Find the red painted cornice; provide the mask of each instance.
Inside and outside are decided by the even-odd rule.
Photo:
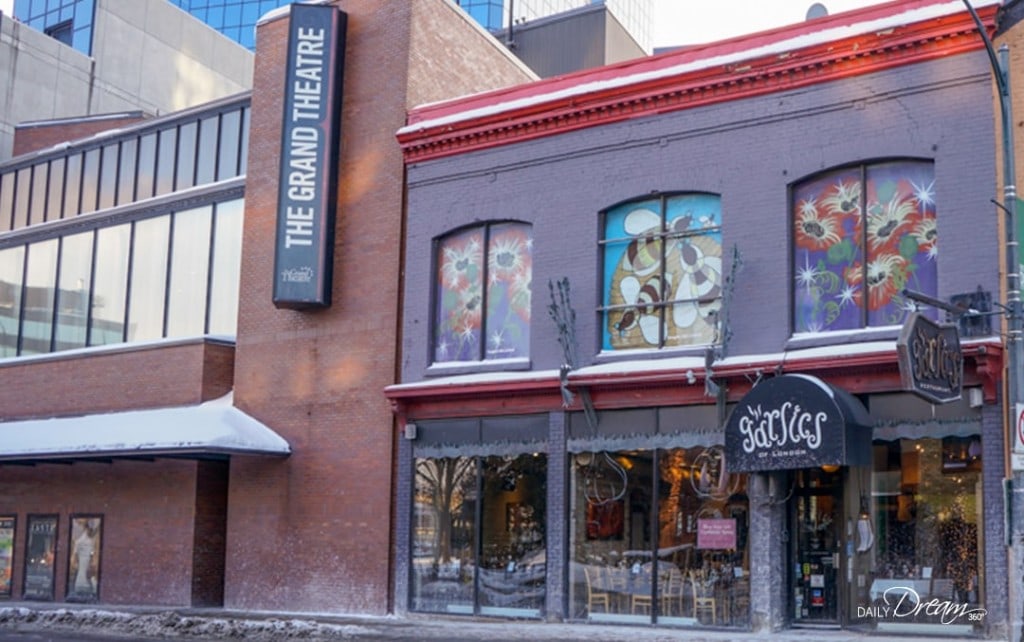
[[[469,377],[391,386],[385,392],[396,414],[403,420],[524,414],[557,411],[563,408],[557,373],[551,371],[532,377],[518,376],[480,380]],[[902,387],[894,343],[892,348],[846,355],[806,357],[787,355],[785,359],[776,361],[755,357],[746,362],[734,359],[712,366],[711,377],[716,384],[726,387],[729,401],[735,402],[748,392],[759,376],[789,373],[811,374],[854,394],[898,392]],[[643,369],[631,368],[594,374],[584,370],[570,375],[570,389],[576,392],[587,389],[597,409],[633,408],[706,404],[714,401],[704,393],[708,372],[703,368],[671,368],[653,360]],[[964,387],[982,386],[986,402],[995,403],[1003,370],[1003,347],[997,340],[966,343],[961,348],[964,358]],[[581,410],[578,394],[573,410]]]
[[[414,109],[409,115],[409,125],[400,131],[397,138],[409,163],[533,139],[624,120],[778,92],[982,49],[984,44],[967,9],[948,15],[826,42],[797,46],[802,38],[825,29],[840,28],[853,23],[867,23],[911,10],[946,3],[935,0],[903,0],[719,43],[678,51]],[[750,52],[750,56],[730,64],[718,64],[687,70],[686,66],[701,67],[701,61]],[[993,30],[998,4],[977,10],[987,29]],[[757,50],[787,41],[795,42],[794,48],[759,56]]]

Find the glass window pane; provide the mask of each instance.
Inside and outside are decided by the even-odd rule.
[[[434,348],[434,360],[438,362],[480,360],[484,268],[483,261],[483,228],[475,228],[470,230],[445,237],[438,246],[437,265],[436,308]]]
[[[19,229],[28,225],[28,217],[29,205],[31,198],[31,179],[32,169],[29,167],[21,169],[16,172],[16,186],[14,208],[14,224],[13,229]]]
[[[219,118],[214,116],[200,120],[199,139],[197,147],[196,184],[201,185],[212,183],[215,179],[216,172],[217,146],[219,131]]]
[[[797,187],[793,194],[794,247],[794,332],[814,332],[860,328],[863,324],[862,307],[864,256],[862,237],[862,204],[860,168],[852,168],[824,174]]]
[[[87,328],[92,265],[94,231],[65,236],[62,240],[57,299],[58,322],[55,332],[55,350],[58,351],[87,346]]]
[[[97,230],[95,268],[89,338],[89,345],[102,345],[124,342],[125,304],[126,300],[129,252],[131,237],[131,224],[125,224]]]
[[[176,130],[172,128],[159,132],[156,173],[155,195],[170,193],[174,188],[173,182],[175,173],[176,143]]]
[[[15,189],[16,172],[8,172],[0,176],[0,231],[9,231],[11,228],[13,212],[13,205]]]
[[[570,618],[650,624],[652,616],[653,545],[656,539],[651,532],[651,517],[658,508],[651,495],[657,470],[654,452],[649,450],[581,453],[575,456],[570,491]]]
[[[19,322],[21,307],[25,246],[19,246],[0,250],[0,357],[9,357],[16,356],[17,352]]]
[[[46,221],[48,185],[48,163],[40,163],[33,168],[32,194],[29,209],[29,224],[34,225]]]
[[[412,609],[417,611],[473,614],[473,568],[475,564],[474,547],[476,527],[477,468],[475,459],[466,457],[455,458],[417,459],[415,463],[416,474],[414,504],[412,558]]]
[[[99,183],[99,190],[98,205],[99,209],[104,209],[112,207],[116,203],[117,173],[119,162],[118,144],[113,144],[102,147],[101,156],[101,173]]]
[[[148,134],[139,139],[136,194],[139,200],[154,196],[155,180],[156,142],[156,134]]]
[[[509,223],[491,226],[490,231],[488,254],[487,315],[485,324],[487,339],[485,358],[494,359],[529,357],[532,273],[532,230],[530,225]]]
[[[217,204],[214,234],[214,250],[212,263],[211,288],[209,300],[209,333],[234,336],[237,331],[237,319],[239,292],[244,201],[240,199]]]
[[[908,314],[908,302],[901,294],[905,288],[937,297],[937,239],[933,165],[929,162],[895,162],[869,166],[866,173],[866,203],[868,260],[866,273],[868,298],[868,324],[872,326],[901,325]]]
[[[222,114],[221,120],[217,175],[217,180],[224,180],[238,175],[239,151],[239,132],[241,115],[239,111],[233,111]]]
[[[665,308],[665,346],[683,346],[709,344],[714,342],[717,335],[717,312],[721,304],[723,280],[720,197],[709,194],[689,194],[666,198],[665,208],[667,241],[664,268],[665,299],[670,305]]]
[[[160,338],[163,337],[168,248],[170,225],[170,216],[161,216],[136,222],[134,231],[130,287],[128,325],[128,341],[133,342]]]
[[[87,213],[95,211],[98,203],[98,191],[100,175],[100,158],[101,150],[97,148],[85,152],[84,156],[81,189],[81,206],[80,213]]]
[[[687,624],[691,614],[704,624],[713,623],[726,626],[748,627],[750,615],[750,573],[747,549],[749,522],[749,502],[746,490],[746,475],[728,474],[722,445],[659,450],[657,514],[658,518],[658,601],[654,606],[657,622],[665,624]]]
[[[167,318],[167,337],[203,335],[205,331],[207,290],[210,255],[209,254],[212,217],[212,206],[174,213],[171,266]]]
[[[117,200],[118,205],[132,202],[135,196],[134,191],[136,165],[137,139],[132,138],[121,142],[118,175]]]
[[[196,135],[198,127],[196,122],[182,125],[179,129],[178,142],[177,167],[176,171],[175,188],[179,190],[193,186],[194,180],[196,145]]]
[[[962,616],[984,608],[982,597],[984,568],[979,566],[980,534],[983,527],[982,507],[982,441],[979,435],[873,442],[872,504],[863,511],[854,529],[859,557],[874,565],[867,570],[869,584],[864,606],[886,606],[885,591],[889,589],[888,604],[902,599],[906,587],[941,603],[957,606],[957,617],[947,620],[956,624],[974,624],[976,634],[984,628],[983,617],[975,620]],[[924,609],[876,609],[877,617],[886,624],[935,626],[939,612]]]
[[[64,174],[65,161],[62,157],[50,161],[49,180],[48,186],[49,194],[47,205],[46,220],[57,220],[61,218],[63,214]]]
[[[21,355],[48,353],[51,349],[55,294],[57,258],[59,239],[51,239],[46,241],[30,244],[28,249],[23,306],[22,337]]]
[[[82,154],[72,154],[67,157],[66,170],[65,196],[64,201],[62,218],[70,218],[76,216],[80,211],[80,201],[82,174]]]
[[[544,607],[546,580],[546,514],[547,458],[545,454],[515,456],[491,456],[482,460],[483,490],[481,509],[481,548],[479,561],[477,595],[481,614],[508,617],[539,617]]]
[[[245,175],[247,171],[247,164],[248,142],[249,138],[248,134],[250,121],[250,108],[243,108],[241,111],[241,125],[238,161],[238,166],[237,175]]]
[[[605,213],[603,255],[604,277],[603,305],[608,308],[603,315],[604,350],[661,347],[663,338],[662,320],[663,302],[662,272],[662,221],[660,200],[650,200],[630,203],[615,208]]]

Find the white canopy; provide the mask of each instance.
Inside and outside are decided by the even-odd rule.
[[[260,422],[233,406],[233,394],[229,393],[221,398],[196,405],[34,420],[0,422],[0,461],[11,461],[124,457],[193,456],[252,454],[287,456],[291,451],[289,444],[278,434]]]

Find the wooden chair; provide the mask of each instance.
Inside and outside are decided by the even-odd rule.
[[[584,571],[587,593],[587,603],[588,615],[592,614],[597,607],[602,607],[605,613],[610,613],[610,595],[607,591],[599,590],[595,590],[595,583],[600,584],[599,580],[601,571],[599,568],[594,567],[584,566]]]
[[[712,624],[717,624],[717,601],[714,595],[712,587],[706,586],[706,575],[702,572],[690,570],[689,574],[693,596],[694,618],[699,619],[701,614],[706,614],[710,613]]]
[[[662,580],[659,585],[660,599],[660,615],[667,617],[673,615],[673,611],[679,615],[683,615],[684,581],[684,577],[677,567],[672,566],[662,576]]]
[[[645,568],[641,572],[634,580],[634,585],[633,589],[630,593],[630,612],[635,615],[639,609],[644,614],[650,614],[653,606],[653,600],[651,592],[651,572],[649,568]],[[641,589],[646,589],[645,594],[637,591]]]

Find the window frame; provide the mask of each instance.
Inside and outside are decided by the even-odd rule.
[[[899,156],[868,159],[830,167],[803,177],[789,184],[787,203],[788,207],[789,317],[792,339],[803,339],[818,336],[835,336],[845,333],[868,334],[895,331],[901,324],[872,324],[868,273],[872,257],[878,255],[878,251],[871,249],[869,236],[868,187],[871,171],[889,165],[901,164],[921,167],[929,166],[931,174],[931,183],[926,189],[931,197],[931,218],[937,227],[938,215],[938,206],[935,201],[935,159],[916,157]],[[799,329],[798,316],[798,273],[802,267],[798,264],[797,222],[800,216],[799,191],[804,187],[829,176],[834,176],[843,173],[856,173],[858,182],[860,221],[854,252],[859,254],[859,285],[858,324],[856,328],[809,328]],[[932,319],[938,319],[937,310],[931,308],[919,311]],[[935,291],[924,292],[933,296],[938,296],[938,271],[936,257],[935,280]],[[912,310],[906,308],[904,317]],[[851,238],[843,235],[842,240]]]
[[[516,219],[494,219],[473,223],[448,230],[434,238],[431,245],[430,318],[427,346],[427,366],[432,369],[444,369],[448,371],[462,367],[474,370],[506,366],[516,367],[520,364],[529,364],[529,338],[526,344],[527,354],[518,356],[487,358],[489,276],[489,254],[493,228],[504,226],[516,226],[529,231],[529,239],[532,244],[533,238],[533,223]],[[479,334],[480,338],[475,349],[476,357],[471,360],[439,360],[437,350],[439,326],[439,314],[441,306],[439,272],[442,268],[441,254],[446,241],[477,230],[482,234],[481,318]],[[531,248],[530,284],[533,282],[533,252]],[[532,328],[532,314],[533,302],[531,294],[530,311],[530,321],[527,325]]]
[[[715,236],[721,241],[723,229],[721,210],[721,194],[702,190],[681,190],[679,191],[657,192],[621,201],[600,211],[598,225],[598,262],[597,323],[596,337],[598,353],[605,355],[619,355],[634,354],[638,351],[649,350],[661,353],[668,351],[683,351],[703,348],[720,342],[721,329],[716,329],[712,340],[705,343],[687,343],[669,344],[666,329],[666,314],[670,314],[674,305],[692,303],[701,306],[718,303],[720,311],[723,301],[723,293],[721,287],[715,296],[701,296],[668,300],[666,296],[669,286],[664,276],[667,272],[666,263],[666,240]],[[629,243],[629,236],[611,238],[607,237],[608,217],[614,211],[632,204],[637,205],[657,200],[659,206],[660,228],[657,238],[661,240],[659,257],[661,282],[660,299],[658,303],[644,306],[659,309],[658,346],[608,347],[611,343],[607,329],[609,312],[639,307],[638,303],[605,304],[606,297],[612,284],[607,279],[607,245]],[[670,230],[668,224],[669,202],[680,197],[710,197],[717,200],[717,224],[680,231]],[[722,262],[718,273],[724,286],[724,251],[717,258]],[[724,247],[724,243],[719,242],[719,248]]]

